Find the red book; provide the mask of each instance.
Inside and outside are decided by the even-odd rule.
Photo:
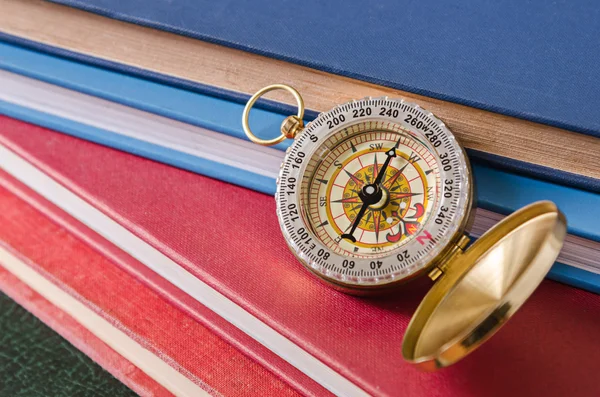
[[[139,394],[144,395],[210,395],[298,395],[296,391],[285,382],[178,308],[162,298],[159,294],[114,264],[105,256],[4,188],[0,188],[0,288],[6,293]],[[22,188],[9,177],[0,172],[4,184],[10,183],[13,188]]]
[[[569,393],[598,395],[600,388],[596,381],[595,359],[600,353],[596,336],[600,328],[600,296],[546,280],[507,326],[480,349],[458,364],[434,374],[418,372],[401,358],[400,349],[403,333],[414,310],[427,289],[426,280],[413,284],[395,295],[376,299],[355,298],[330,289],[309,275],[288,250],[279,230],[273,200],[268,196],[8,119],[0,121],[0,142],[18,156],[3,152],[5,168],[20,179],[145,265],[155,271],[319,383],[338,394],[413,395],[564,395]]]
[[[195,395],[204,391],[214,395],[297,395],[294,389],[233,346],[167,301],[154,291],[121,269],[93,248],[5,189],[0,187],[0,285],[3,290],[138,393],[144,395],[159,395],[184,392]],[[119,349],[132,349],[107,338],[99,329],[108,326],[115,328],[108,336],[118,331],[141,347],[146,361],[154,361],[153,365],[139,368],[134,356],[133,363],[121,355]],[[107,323],[97,320],[93,328],[80,323],[82,313],[87,316],[97,316]],[[162,378],[155,373],[145,374],[148,369],[166,371]],[[2,175],[4,183],[10,182],[10,177]],[[161,366],[155,367],[157,361],[162,361]]]

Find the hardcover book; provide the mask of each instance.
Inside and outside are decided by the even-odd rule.
[[[164,1],[72,0],[51,0],[56,2],[113,18],[220,44],[329,72],[414,93],[553,125],[600,137],[600,124],[596,116],[596,106],[600,101],[600,79],[594,68],[600,61],[600,52],[585,50],[596,47],[600,29],[596,22],[599,12],[596,4],[588,1],[573,3],[549,3],[539,0],[526,3],[504,0],[485,5],[475,1],[464,2],[458,7],[440,7],[436,0],[412,2],[381,1],[376,6],[357,2],[331,1],[324,4],[317,0],[298,2],[287,0],[273,7],[269,2],[221,4],[209,1],[185,0]],[[582,51],[589,55],[584,60],[580,56]]]
[[[186,299],[168,298],[169,287],[162,289],[163,281],[69,216],[3,172],[0,174],[0,288],[57,331],[140,395],[281,395],[298,395],[296,390],[309,395],[325,395],[325,391],[303,376],[302,386],[288,378],[286,382],[246,353],[247,349],[240,349],[226,340],[224,333],[215,333],[210,329],[223,326],[217,321],[211,321],[209,329],[179,307],[183,304],[197,316],[211,317],[211,313],[196,303],[189,304]],[[245,343],[250,348],[251,343],[242,337],[238,342]],[[138,279],[143,273],[145,283]],[[270,367],[278,366],[274,359]],[[151,283],[154,289],[144,284]]]

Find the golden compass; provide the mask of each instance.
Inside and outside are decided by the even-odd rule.
[[[472,244],[467,232],[473,212],[474,190],[469,161],[462,147],[444,123],[419,106],[399,99],[369,98],[348,102],[321,114],[307,126],[303,125],[304,104],[299,93],[291,87],[279,84],[263,88],[252,97],[246,106],[243,117],[244,131],[253,142],[269,146],[288,138],[294,139],[282,163],[276,193],[277,213],[283,234],[291,250],[305,267],[320,279],[343,292],[360,295],[390,291],[419,275],[426,274],[436,282],[417,310],[406,332],[402,350],[405,359],[431,371],[456,362],[478,346],[496,331],[523,303],[540,283],[559,254],[566,232],[566,219],[553,203],[546,201],[532,204],[509,216]],[[249,112],[258,98],[274,89],[284,89],[293,94],[299,105],[298,115],[286,118],[282,125],[282,136],[266,141],[256,138],[249,127]]]

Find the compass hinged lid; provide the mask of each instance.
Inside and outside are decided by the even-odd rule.
[[[402,350],[404,358],[426,370],[432,370],[452,364],[467,355],[494,334],[516,311],[533,292],[543,279],[557,257],[566,234],[566,219],[552,202],[544,201],[532,204],[510,215],[491,229],[466,250],[452,257],[446,264],[444,273],[423,300],[412,319],[405,334]]]

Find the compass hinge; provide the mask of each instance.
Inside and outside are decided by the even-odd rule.
[[[284,136],[289,139],[293,139],[303,130],[304,126],[303,120],[295,116],[289,116],[281,123],[281,131]]]
[[[458,255],[463,254],[464,250],[469,243],[471,239],[466,235],[462,235],[456,244],[446,257],[441,260],[437,266],[433,268],[428,275],[431,280],[435,281],[446,272],[447,268],[447,264],[454,258]]]

